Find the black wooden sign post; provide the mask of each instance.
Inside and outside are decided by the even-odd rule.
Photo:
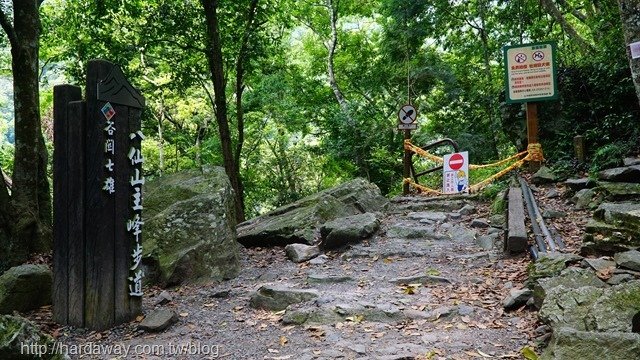
[[[144,106],[144,98],[126,79],[119,67],[106,61],[94,60],[88,63],[85,100],[82,100],[80,87],[63,84],[54,88],[54,273],[53,306],[54,320],[60,323],[96,330],[102,330],[130,320],[141,312],[142,283],[143,272],[140,262],[142,254],[141,239],[142,221],[142,187],[144,180],[142,169],[141,141],[144,137],[141,131],[141,112]]]

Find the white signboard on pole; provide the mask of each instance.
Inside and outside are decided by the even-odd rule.
[[[514,103],[531,102],[549,100],[553,100],[558,98],[558,90],[556,78],[556,66],[555,43],[551,42],[542,43],[527,44],[512,46],[506,46],[504,49],[504,61],[506,66],[505,77],[505,81],[507,85],[506,94],[506,103]]]
[[[443,193],[448,194],[454,194],[462,192],[468,192],[469,184],[468,176],[469,170],[468,152],[461,152],[446,155],[444,156],[443,173]]]

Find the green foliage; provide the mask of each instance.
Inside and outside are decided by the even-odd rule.
[[[359,175],[376,183],[386,195],[401,192],[403,137],[395,128],[397,108],[410,100],[419,110],[419,129],[413,133],[414,144],[423,145],[445,137],[458,141],[461,151],[469,151],[471,163],[479,164],[503,158],[527,147],[525,116],[521,106],[504,104],[503,45],[551,40],[558,42],[560,100],[539,104],[540,138],[547,160],[566,174],[583,169],[572,161],[572,137],[584,134],[592,171],[613,165],[628,153],[640,153],[640,128],[634,126],[640,111],[631,79],[615,1],[593,2],[570,0],[561,9],[567,22],[588,46],[582,48],[536,0],[509,2],[471,1],[353,0],[334,1],[335,9],[329,9],[326,1],[260,0],[256,30],[248,39],[243,95],[244,145],[239,158],[249,217]],[[42,4],[41,58],[53,68],[62,70],[70,82],[81,83],[88,59],[103,58],[119,64],[147,99],[142,125],[148,140],[143,146],[148,177],[209,164],[222,165],[210,74],[205,55],[207,45],[203,11],[199,0],[70,1],[50,0]],[[228,115],[234,148],[238,144],[235,66],[243,43],[249,0],[219,2],[220,29],[227,87]],[[337,37],[334,65],[335,80],[345,100],[340,105],[328,80],[328,45],[331,39],[331,10],[335,10]],[[493,174],[496,169],[470,171],[472,184]],[[500,181],[486,188],[482,195],[491,198],[506,185]],[[50,92],[42,91],[42,114],[48,114],[51,102]],[[3,169],[10,169],[10,151],[5,147],[0,153]],[[437,174],[424,181],[433,188],[441,188],[442,176]],[[419,171],[436,165],[422,159],[416,163]],[[0,99],[0,117],[5,117],[2,109],[10,99]],[[0,120],[0,136],[9,131]],[[434,151],[440,156],[449,151],[445,148]]]
[[[11,176],[13,170],[14,154],[14,146],[11,144],[5,143],[0,145],[0,167],[7,175]]]
[[[625,142],[619,141],[614,143],[605,145],[599,148],[595,153],[591,162],[590,174],[595,174],[599,171],[605,169],[620,166],[622,165],[622,158],[629,153],[634,145],[630,142]]]

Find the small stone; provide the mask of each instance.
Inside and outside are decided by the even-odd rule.
[[[216,298],[228,298],[230,295],[230,290],[221,290],[223,291],[219,291],[212,294],[211,297]]]
[[[623,165],[626,166],[640,165],[640,157],[628,157],[623,159]]]
[[[494,214],[496,215],[492,215],[489,219],[491,226],[495,228],[503,228],[506,222],[506,216],[502,214]]]
[[[316,265],[322,265],[326,263],[329,259],[329,257],[323,254],[317,257],[310,260],[309,259],[309,264]]]
[[[479,219],[473,219],[470,225],[473,228],[489,228],[490,226],[490,225],[487,220],[482,218],[477,218]]]
[[[479,236],[476,240],[476,244],[481,248],[485,250],[489,250],[493,249],[495,241],[498,237],[497,234],[490,234],[492,235]]]
[[[640,271],[640,251],[634,250],[629,251],[615,254],[614,258],[616,263],[621,267],[635,271]]]
[[[582,263],[583,263],[583,266],[587,266],[590,267],[596,271],[603,271],[610,268],[615,268],[616,264],[615,261],[608,260],[607,258],[599,258],[595,259],[585,258]]]
[[[565,185],[569,187],[573,192],[578,191],[584,189],[592,188],[596,186],[597,184],[594,180],[587,178],[581,178],[579,179],[569,179],[565,181]]]
[[[475,308],[471,306],[465,305],[459,305],[457,311],[460,316],[467,316],[471,315],[475,312]]]
[[[576,205],[576,209],[586,209],[592,206],[592,202],[593,202],[596,195],[595,191],[592,189],[582,189],[575,194],[570,201]]]
[[[508,310],[514,309],[526,304],[528,300],[532,297],[533,293],[531,289],[526,288],[524,289],[512,289],[507,297],[503,301],[503,307]]]
[[[320,254],[320,250],[318,246],[311,246],[303,244],[299,244],[290,244],[285,247],[285,251],[288,258],[294,262],[299,263],[307,261],[319,255]]]
[[[567,214],[565,212],[554,210],[546,210],[542,212],[542,217],[546,219],[553,219],[562,218],[566,217]]]
[[[340,276],[320,274],[309,274],[307,278],[308,283],[318,283],[325,284],[338,283],[342,283],[346,282],[353,281],[353,278],[346,276]]]
[[[540,184],[551,183],[555,182],[557,179],[555,175],[551,170],[551,169],[545,166],[542,166],[532,177],[531,179],[532,183],[536,184]]]
[[[548,325],[541,325],[535,329],[535,334],[538,335],[542,335],[548,333],[552,331],[551,327]]]
[[[398,285],[405,284],[415,284],[419,283],[422,284],[445,283],[451,283],[450,280],[440,276],[430,275],[413,275],[415,276],[401,277],[395,278],[390,280],[390,282]]]
[[[461,218],[462,214],[458,212],[452,212],[454,213],[449,213],[449,215],[448,215],[451,220],[459,220]]]
[[[475,213],[476,212],[476,208],[474,206],[470,205],[466,205],[459,210],[457,212],[462,215],[470,215]]]
[[[139,324],[138,328],[145,331],[150,332],[159,332],[164,330],[170,326],[174,323],[178,321],[178,315],[174,311],[166,309],[162,309],[154,311],[145,317],[143,321]]]
[[[614,274],[607,280],[607,284],[612,285],[612,286],[617,285],[631,281],[635,280],[635,277],[629,274]]]
[[[441,318],[445,318],[453,315],[457,312],[455,307],[445,306],[434,309],[431,313],[431,319],[436,320]]]
[[[559,192],[555,189],[551,189],[545,194],[546,198],[551,199],[560,197],[560,196]]]
[[[171,295],[165,290],[158,295],[155,303],[157,304],[155,305],[164,305],[172,301],[173,301],[173,299]]]
[[[366,348],[364,345],[360,344],[351,344],[347,346],[349,349],[357,353],[358,354],[366,354]]]
[[[316,298],[320,295],[316,290],[306,289],[300,289],[292,288],[283,284],[275,285],[268,284],[262,286],[254,293],[250,296],[250,306],[257,309],[261,309],[273,311],[277,311],[284,310],[289,305],[308,301]]]

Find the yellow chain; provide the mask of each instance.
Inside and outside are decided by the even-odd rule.
[[[480,190],[485,186],[513,170],[522,166],[527,161],[531,161],[540,162],[544,161],[542,147],[540,143],[533,143],[528,145],[527,150],[514,155],[494,163],[479,165],[470,164],[468,169],[479,169],[499,166],[518,158],[527,153],[527,155],[513,164],[488,178],[480,182],[469,187],[469,192],[474,193]],[[432,154],[423,149],[412,144],[410,139],[405,139],[404,144],[404,148],[426,158],[439,163],[443,163],[443,158]],[[442,192],[416,183],[411,178],[405,178],[402,183],[408,183],[412,187],[423,193],[435,195],[447,195]]]

